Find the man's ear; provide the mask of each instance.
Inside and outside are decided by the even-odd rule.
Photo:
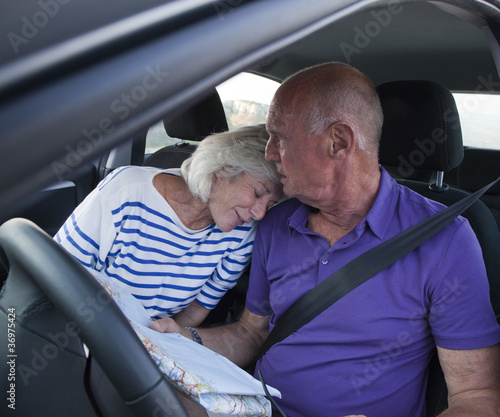
[[[346,157],[349,152],[353,149],[354,141],[354,132],[350,125],[340,121],[331,124],[329,128],[330,142],[330,146],[329,150],[332,157],[336,159],[342,159]]]

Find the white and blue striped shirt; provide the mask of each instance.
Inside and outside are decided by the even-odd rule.
[[[151,317],[156,318],[170,316],[180,311],[195,300],[208,309],[213,308],[228,289],[232,288],[250,261],[257,222],[246,224],[224,233],[214,223],[202,230],[191,230],[184,226],[174,211],[153,185],[153,177],[162,172],[179,175],[179,170],[165,170],[149,167],[131,167],[120,167],[102,181],[98,186],[76,209],[54,238],[85,266],[102,272],[118,281],[121,285],[142,302]]]

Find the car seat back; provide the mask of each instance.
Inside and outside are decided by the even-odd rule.
[[[379,156],[380,163],[395,177],[398,182],[423,195],[446,205],[450,205],[469,194],[465,191],[448,186],[444,181],[445,173],[457,168],[462,161],[464,152],[458,111],[453,96],[449,90],[436,82],[412,80],[389,82],[377,87],[384,114],[384,121],[380,143]],[[490,286],[491,303],[500,323],[500,237],[495,220],[491,212],[483,202],[478,200],[463,214],[469,221],[477,237],[482,249]],[[447,391],[442,371],[435,355],[430,364],[427,392],[427,413],[429,417],[437,415],[447,407]]]
[[[217,91],[213,90],[209,95],[177,117],[173,119],[164,119],[164,126],[167,133],[170,137],[182,139],[174,145],[170,145],[160,149],[151,155],[143,164],[147,166],[153,166],[161,168],[175,168],[180,167],[183,161],[189,157],[196,148],[197,145],[189,142],[199,142],[209,135],[215,133],[223,132],[228,130],[228,126],[223,106]]]
[[[468,195],[466,191],[448,186],[444,181],[446,172],[456,168],[461,164],[463,157],[463,144],[458,112],[451,92],[441,85],[430,81],[397,81],[384,84],[377,87],[384,113],[384,122],[380,144],[379,156],[380,162],[400,183],[433,200],[449,205]],[[492,305],[496,315],[500,319],[500,237],[494,216],[482,201],[477,201],[462,215],[469,220],[481,246],[489,280]],[[431,177],[429,181],[415,180],[424,172]]]

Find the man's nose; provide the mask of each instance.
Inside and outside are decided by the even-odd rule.
[[[268,161],[279,161],[279,154],[276,143],[275,139],[271,136],[268,141],[266,146],[265,153],[265,159]]]

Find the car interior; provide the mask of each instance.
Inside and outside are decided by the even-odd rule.
[[[0,232],[0,279],[3,286],[0,298],[0,331],[6,335],[7,309],[15,304],[18,319],[16,344],[19,353],[42,352],[53,334],[68,334],[68,320],[78,323],[78,338],[69,338],[62,348],[32,360],[27,386],[18,389],[20,415],[33,415],[34,404],[41,404],[58,392],[57,401],[49,401],[43,415],[103,416],[156,414],[160,397],[162,415],[187,416],[128,324],[111,303],[98,312],[104,323],[96,328],[85,326],[74,307],[94,298],[100,287],[89,283],[81,270],[61,254],[51,238],[79,203],[114,169],[128,164],[168,168],[179,167],[206,136],[229,129],[224,103],[215,87],[243,71],[279,82],[302,68],[328,61],[347,62],[368,75],[378,90],[385,116],[379,152],[380,163],[399,183],[448,206],[500,177],[500,139],[495,126],[483,122],[482,127],[492,130],[497,140],[494,146],[478,146],[462,129],[469,116],[458,109],[455,93],[500,95],[500,5],[495,1],[369,1],[319,2],[314,7],[306,1],[238,1],[132,2],[91,3],[97,13],[82,12],[85,2],[75,0],[73,5],[60,2],[52,20],[38,27],[30,17],[41,7],[34,1],[9,6],[12,18],[6,22],[6,33],[19,34],[5,38],[0,47],[0,123],[5,136],[0,136],[0,224],[5,223]],[[496,183],[462,215],[469,220],[481,246],[489,280],[492,306],[500,324],[500,183]],[[249,274],[244,274],[207,318],[205,327],[237,320],[244,306]],[[446,385],[436,357],[430,364],[427,394],[427,416],[435,416],[447,407]],[[133,86],[142,85],[145,73],[154,74],[160,87],[126,107],[131,116],[122,120],[109,104],[124,94],[134,97]],[[170,142],[149,155],[145,150],[151,126],[161,123]],[[109,329],[126,349],[115,357],[108,355]],[[38,35],[19,40],[21,22],[31,22]],[[28,219],[42,230],[32,228],[30,223],[8,224],[11,218]],[[80,13],[85,17],[68,26],[67,17]],[[500,107],[493,118],[500,120]],[[11,58],[13,45],[19,51]]]

